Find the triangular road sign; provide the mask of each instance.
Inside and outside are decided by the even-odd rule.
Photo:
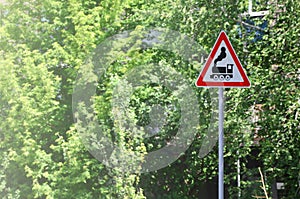
[[[250,82],[229,40],[225,32],[221,31],[217,40],[203,68],[196,82],[196,87],[250,87]]]

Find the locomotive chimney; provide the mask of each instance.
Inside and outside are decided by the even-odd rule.
[[[222,60],[226,57],[226,48],[224,47],[221,48],[221,53],[220,54],[214,61],[214,67],[216,67],[217,63],[218,62]]]

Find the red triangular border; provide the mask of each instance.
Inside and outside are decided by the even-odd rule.
[[[250,82],[233,48],[225,32],[221,31],[209,56],[195,84],[196,84],[197,87],[250,87]],[[234,61],[243,80],[243,82],[220,82],[206,81],[206,82],[203,80],[216,53],[219,48],[222,41],[224,41]]]

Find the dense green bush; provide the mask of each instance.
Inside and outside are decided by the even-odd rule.
[[[259,138],[259,153],[256,159],[262,162],[262,169],[266,177],[267,189],[270,193],[272,184],[277,180],[285,182],[286,198],[294,198],[298,187],[300,147],[299,121],[300,101],[299,93],[300,75],[299,65],[300,5],[298,1],[290,0],[282,2],[284,12],[274,13],[280,8],[259,0],[253,7],[257,10],[270,10],[270,14],[262,18],[251,19],[238,16],[247,10],[247,1],[207,1],[201,0],[179,1],[138,1],[134,0],[120,1],[33,0],[28,1],[14,0],[1,5],[0,50],[0,106],[0,156],[0,197],[6,198],[200,198],[200,187],[217,176],[217,147],[213,148],[209,154],[201,159],[198,155],[211,120],[212,100],[208,89],[194,88],[194,83],[199,73],[204,54],[208,54],[221,29],[226,31],[253,85],[248,89],[226,89],[225,156],[225,180],[231,198],[236,198],[240,190],[242,198],[246,198],[246,191],[250,196],[249,187],[256,187],[254,180],[244,179],[239,190],[236,185],[236,162],[239,157],[242,161],[241,170],[242,176],[255,177],[258,173],[257,168],[251,171],[246,168],[246,160],[252,149],[254,136]],[[188,150],[169,166],[154,172],[139,174],[133,174],[108,167],[94,158],[84,145],[79,133],[86,130],[78,122],[75,126],[72,113],[72,95],[77,74],[96,47],[109,37],[125,30],[132,30],[137,35],[145,30],[154,27],[160,27],[180,32],[192,39],[207,52],[187,60],[174,52],[158,49],[133,48],[134,44],[139,44],[140,40],[126,41],[132,46],[116,50],[104,76],[98,81],[94,107],[97,119],[108,136],[125,152],[136,153],[142,162],[145,154],[166,145],[179,128],[178,124],[181,116],[179,99],[166,87],[156,84],[147,84],[136,90],[130,98],[127,117],[123,117],[113,120],[113,110],[112,103],[115,86],[132,70],[138,66],[150,64],[172,68],[181,74],[192,88],[197,98],[201,115],[196,137]],[[129,121],[134,125],[144,126],[150,123],[150,107],[156,104],[165,107],[167,117],[159,137],[143,139],[143,130],[138,136],[118,126],[118,122]],[[128,88],[124,86],[118,95],[125,95]],[[269,22],[264,30],[259,27],[265,20]],[[127,158],[121,152],[115,159]],[[251,23],[251,26],[241,25],[241,21]],[[262,195],[258,186],[255,192]]]

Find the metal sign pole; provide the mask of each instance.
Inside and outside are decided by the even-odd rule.
[[[221,87],[219,87],[219,148],[218,152],[219,162],[218,168],[219,172],[218,187],[218,193],[219,191],[218,198],[220,199],[224,199],[224,167],[223,148],[223,141],[224,133],[223,129],[224,121],[224,99],[223,88]]]

